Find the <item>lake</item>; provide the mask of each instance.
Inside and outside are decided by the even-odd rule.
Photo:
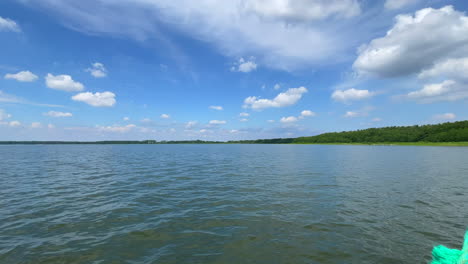
[[[299,263],[426,263],[430,261],[432,247],[439,244],[460,249],[468,222],[468,147],[460,147],[306,145],[30,145],[0,146],[0,263]]]

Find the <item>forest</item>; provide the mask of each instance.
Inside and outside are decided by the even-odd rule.
[[[259,140],[229,141],[229,143],[260,144],[316,144],[339,143],[395,143],[438,142],[468,142],[468,121],[460,121],[456,122],[429,125],[397,126],[378,128],[371,128],[353,131],[335,132],[321,134],[316,136],[293,138],[261,139]]]
[[[371,128],[362,130],[343,132],[326,133],[315,136],[294,138],[293,143],[360,143],[413,142],[464,142],[468,141],[468,121],[458,121],[460,122],[445,123],[432,125],[398,126],[379,128]]]

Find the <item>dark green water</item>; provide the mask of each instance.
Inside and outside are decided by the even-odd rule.
[[[0,263],[264,263],[428,263],[433,245],[440,244],[459,248],[468,222],[468,148],[462,147],[270,145],[53,145],[47,146],[0,146]]]

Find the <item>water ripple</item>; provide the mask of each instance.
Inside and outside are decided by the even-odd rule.
[[[459,247],[468,221],[468,202],[464,194],[468,183],[467,148],[370,146],[240,145],[81,145],[45,146],[0,146],[0,263],[281,263],[428,263],[433,245],[442,243],[452,247]]]

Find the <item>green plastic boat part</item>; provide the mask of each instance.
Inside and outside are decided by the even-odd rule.
[[[455,249],[451,249],[441,245],[434,247],[432,254],[433,259],[431,264],[468,264],[468,230],[465,235],[464,243],[462,249],[462,250]]]

